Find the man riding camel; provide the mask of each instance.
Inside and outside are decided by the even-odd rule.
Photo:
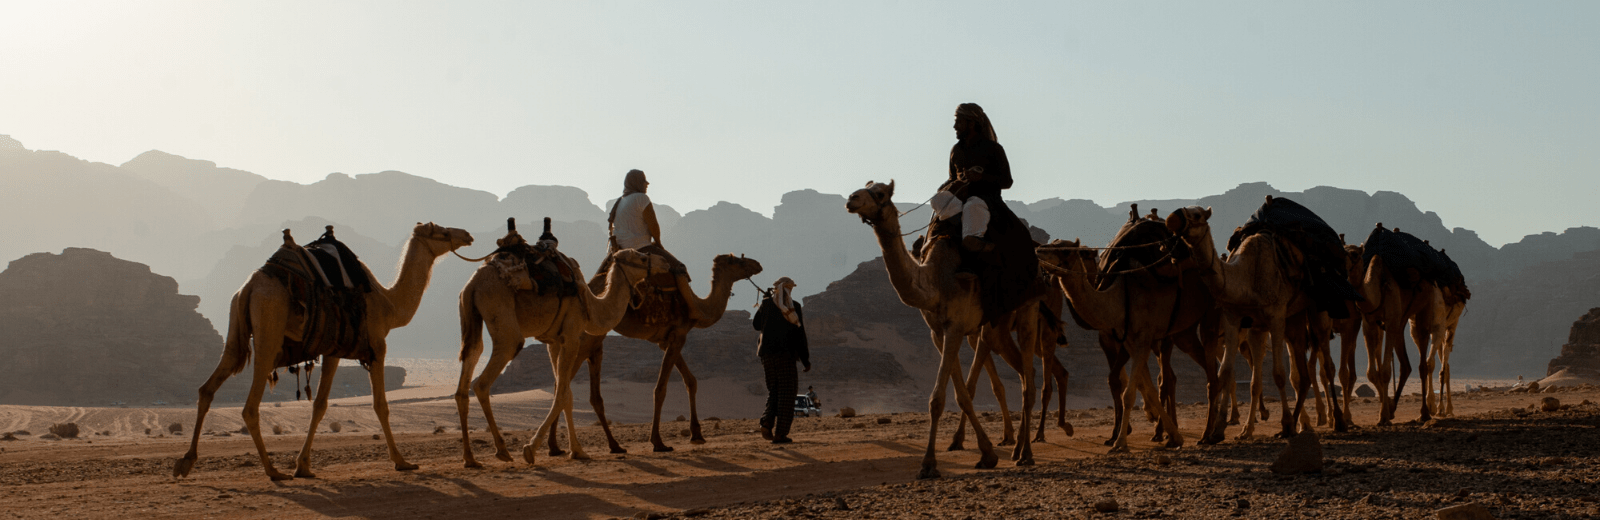
[[[963,269],[974,272],[984,288],[982,300],[986,320],[1013,309],[1029,297],[1038,268],[1034,242],[1025,224],[1010,210],[1001,197],[1001,192],[1014,184],[1004,148],[998,143],[995,130],[984,110],[977,104],[963,103],[956,110],[954,128],[958,141],[951,149],[948,169],[949,177],[930,201],[936,223],[959,217],[959,243],[964,250]],[[940,228],[955,228],[952,222]]]

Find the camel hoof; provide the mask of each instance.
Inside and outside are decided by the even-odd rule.
[[[674,447],[664,445],[655,445],[652,451],[660,453],[670,452],[674,451]]]
[[[593,460],[587,454],[580,452],[575,451],[570,455],[569,459],[582,461]]]
[[[1026,458],[1023,458],[1015,462],[1015,466],[1031,466],[1035,465],[1034,459],[1030,457]]]
[[[395,465],[395,470],[400,471],[410,471],[418,469],[420,467],[418,465],[407,462],[397,462]]]
[[[1065,435],[1070,437],[1074,435],[1074,427],[1069,423],[1064,423],[1060,426]]]
[[[273,481],[279,481],[292,480],[294,477],[290,475],[275,471],[276,470],[272,470],[267,472],[269,478]]]
[[[936,468],[929,466],[925,466],[919,472],[916,477],[918,480],[933,479],[941,478],[941,474]]]
[[[626,449],[616,445],[610,446],[610,454],[624,454],[628,453]]]
[[[1221,443],[1221,439],[1217,437],[1204,437],[1197,441],[1197,445],[1213,445]]]
[[[1036,442],[1040,443],[1047,442],[1044,436],[1045,435],[1039,434],[1041,435],[1036,435],[1031,442]]]
[[[187,477],[193,468],[196,461],[196,457],[187,457],[187,456],[176,461],[173,472],[174,478]]]
[[[471,469],[482,469],[484,465],[474,460],[467,460],[464,464],[464,468]]]
[[[1115,444],[1115,438],[1109,438],[1103,442],[1104,447],[1105,446],[1114,446]]]
[[[1168,448],[1179,448],[1184,445],[1184,441],[1179,438],[1175,438],[1168,441],[1164,446]]]
[[[1155,443],[1159,443],[1165,440],[1164,432],[1159,432],[1150,437],[1150,442]]]
[[[1237,425],[1241,424],[1238,418],[1232,418],[1228,420],[1227,424],[1230,425]]]
[[[555,448],[548,451],[550,452],[547,454],[551,457],[556,457],[561,456],[566,454],[567,452],[558,448]]]
[[[1263,421],[1270,420],[1270,412],[1264,409],[1261,412],[1261,418]]]
[[[691,438],[690,443],[696,445],[702,445],[708,442],[703,438]]]
[[[523,450],[523,458],[526,463],[532,465],[536,463],[536,449],[531,445],[526,445]]]
[[[1272,437],[1279,439],[1288,439],[1293,437],[1296,435],[1291,431],[1286,430],[1284,431],[1280,431]]]
[[[1126,453],[1130,452],[1129,447],[1125,445],[1119,446],[1113,446],[1107,453]]]
[[[294,475],[295,478],[316,478],[316,476],[309,468],[305,467],[301,467],[297,469]]]
[[[1002,440],[997,446],[1011,446],[1016,444],[1015,439],[1008,438]]]
[[[991,452],[982,456],[975,466],[978,469],[991,469],[996,467],[998,463],[998,457]]]
[[[964,444],[961,442],[953,442],[947,447],[946,451],[964,451]]]
[[[506,462],[511,462],[514,460],[511,454],[507,450],[502,449],[497,451],[495,456],[499,460]]]

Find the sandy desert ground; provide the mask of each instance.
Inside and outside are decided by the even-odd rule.
[[[422,469],[398,473],[389,463],[367,398],[338,401],[318,434],[314,459],[319,478],[272,482],[263,475],[247,435],[203,434],[200,460],[190,478],[173,479],[171,465],[187,449],[187,436],[163,435],[164,425],[181,421],[188,432],[193,409],[71,409],[0,406],[0,431],[29,430],[15,441],[0,442],[0,517],[321,518],[456,518],[482,515],[544,518],[697,517],[1180,518],[1431,518],[1439,508],[1469,502],[1483,504],[1499,518],[1595,518],[1600,484],[1600,389],[1541,394],[1470,392],[1456,398],[1456,418],[1375,428],[1376,402],[1358,399],[1354,411],[1360,428],[1345,434],[1318,427],[1328,467],[1322,474],[1287,477],[1266,472],[1286,442],[1263,436],[1211,446],[1164,450],[1149,442],[1150,424],[1136,421],[1132,453],[1106,455],[1110,410],[1068,410],[1075,437],[1051,428],[1044,443],[1035,443],[1036,467],[1015,467],[1004,457],[998,469],[975,470],[976,450],[942,452],[954,425],[949,413],[941,423],[940,466],[944,479],[914,480],[929,425],[926,412],[797,419],[794,445],[776,446],[761,441],[752,419],[706,420],[707,445],[688,444],[683,421],[663,424],[674,453],[650,453],[647,424],[625,419],[616,429],[629,454],[609,454],[591,417],[580,423],[580,437],[593,461],[541,455],[536,465],[496,461],[474,410],[473,449],[486,469],[463,469],[453,401],[439,398],[442,386],[427,386],[390,393],[400,449]],[[295,431],[266,437],[275,465],[290,469],[302,442],[307,405],[301,402],[263,408],[263,424],[279,423]],[[519,445],[548,407],[548,394],[525,392],[497,396],[497,415]],[[41,440],[45,426],[68,419],[85,429],[77,440]],[[207,431],[237,431],[237,407],[212,410]],[[1180,409],[1184,433],[1196,439],[1204,406],[1189,404]],[[1549,396],[1569,405],[1567,411],[1539,412],[1540,399]],[[1410,396],[1401,405],[1402,421],[1416,417],[1419,397]],[[989,412],[985,430],[998,438],[1000,417]],[[1097,513],[1096,502],[1117,501],[1116,513]],[[330,421],[341,421],[340,433],[328,432]],[[444,434],[432,433],[436,425],[451,425]],[[1275,432],[1275,420],[1257,432]]]

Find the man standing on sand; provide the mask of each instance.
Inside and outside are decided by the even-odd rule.
[[[761,332],[758,352],[764,371],[768,397],[765,411],[760,420],[763,438],[771,440],[774,445],[792,442],[788,435],[793,418],[798,381],[795,363],[800,361],[807,373],[811,368],[806,334],[803,325],[803,315],[800,302],[793,301],[790,295],[795,284],[788,276],[777,279],[769,295],[763,299],[752,323],[754,328]]]

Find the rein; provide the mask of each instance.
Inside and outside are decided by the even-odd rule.
[[[449,251],[456,256],[468,262],[475,263],[485,260],[494,254],[492,253],[476,259],[469,258],[460,254],[457,250],[454,248]]]
[[[1172,251],[1169,250],[1164,256],[1151,264],[1131,269],[1104,273],[1072,270],[1055,265],[1043,260],[1039,260],[1039,264],[1051,273],[1059,275],[1083,274],[1117,275],[1134,273],[1148,270],[1157,266],[1167,260],[1172,258]],[[1095,248],[1082,248],[1085,249],[1097,249]]]
[[[1090,250],[1096,251],[1134,249],[1165,245],[1171,242],[1182,239],[1175,236],[1164,240],[1142,244],[1126,246],[1091,247],[1087,246],[1059,246],[1043,245],[1035,247],[1036,251],[1040,250],[1047,251],[1067,251]]]

